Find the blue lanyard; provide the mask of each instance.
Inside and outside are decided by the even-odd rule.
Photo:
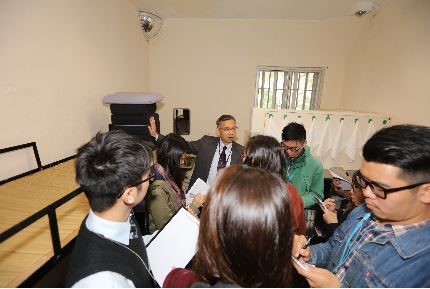
[[[341,257],[339,263],[333,271],[336,274],[345,263],[348,259],[352,253],[357,247],[365,236],[368,233],[372,231],[377,231],[381,229],[379,228],[369,228],[364,231],[361,235],[361,236],[358,235],[364,223],[371,217],[371,213],[367,213],[359,223],[358,223],[348,239],[346,243]],[[355,243],[348,251],[349,244],[350,246],[351,240],[355,235],[355,239],[352,243],[356,242]]]
[[[287,176],[288,182],[292,182],[291,181],[297,172],[297,169],[291,176],[289,173],[290,165],[287,170]]]

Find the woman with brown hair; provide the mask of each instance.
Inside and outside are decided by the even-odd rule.
[[[221,287],[239,286],[244,287],[288,287],[292,286],[291,277],[292,268],[291,259],[291,250],[293,234],[290,215],[290,201],[288,196],[285,192],[284,181],[279,177],[262,169],[245,166],[234,165],[227,168],[218,178],[207,194],[206,203],[201,214],[199,237],[193,266],[195,273],[182,269],[174,269],[166,278],[163,287],[206,287],[210,286]],[[192,284],[198,277],[202,282]]]
[[[263,135],[256,135],[249,139],[242,157],[243,163],[252,167],[258,167],[266,170],[284,178],[285,174],[285,160],[284,149],[280,146],[278,142],[274,137]],[[294,186],[289,182],[284,185],[286,194],[287,192],[290,199],[292,223],[294,232],[299,235],[306,235],[306,227],[304,215],[304,210],[303,199]]]

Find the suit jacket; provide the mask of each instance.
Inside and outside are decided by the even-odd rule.
[[[195,181],[199,178],[206,182],[208,177],[213,158],[217,149],[220,138],[218,137],[204,135],[200,140],[187,142],[190,149],[190,153],[194,154],[197,156],[192,176],[189,184],[188,189],[191,188]],[[242,162],[240,155],[245,149],[243,146],[233,141],[232,146],[232,151],[230,164],[241,164]],[[158,145],[160,145],[165,135],[159,134],[157,141],[156,141]]]
[[[189,188],[193,185],[195,181],[199,178],[206,182],[208,177],[213,158],[217,149],[220,138],[218,137],[209,136],[205,135],[200,140],[188,142],[192,154],[197,155],[194,170],[190,181]],[[242,163],[240,156],[245,148],[241,145],[233,141],[232,146],[232,151],[230,164],[235,164]]]

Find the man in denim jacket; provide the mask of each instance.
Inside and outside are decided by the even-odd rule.
[[[353,181],[356,186],[363,188],[366,200],[364,204],[353,211],[348,218],[335,232],[328,242],[303,249],[306,239],[302,236],[295,236],[293,255],[304,263],[295,266],[299,273],[304,276],[312,287],[430,287],[430,127],[407,125],[399,125],[380,130],[369,139],[363,148],[363,161],[358,175]]]

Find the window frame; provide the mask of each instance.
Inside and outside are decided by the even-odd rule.
[[[294,76],[294,73],[306,73],[306,78],[310,72],[319,73],[319,80],[316,89],[310,90],[316,92],[315,98],[311,97],[311,101],[309,110],[319,110],[324,78],[325,67],[293,67],[271,66],[257,66],[256,73],[255,91],[254,100],[254,108],[266,108],[262,106],[263,97],[259,99],[258,96],[260,88],[264,86],[264,77],[263,77],[261,86],[259,86],[259,77],[261,71],[272,72],[283,72],[287,74],[290,79]],[[284,82],[283,87],[284,92],[282,96],[281,109],[304,110],[305,104],[305,98],[302,104],[302,109],[297,109],[297,103],[295,103],[294,108],[287,107],[290,98],[295,92],[296,96],[298,90],[292,90],[291,87],[296,87],[298,78],[294,77],[292,81]],[[278,73],[276,73],[273,78],[273,82],[269,84],[269,90],[274,89],[273,94],[276,97],[276,88],[273,88],[273,83],[277,83],[277,77]],[[271,107],[266,107],[269,109],[276,109],[276,98],[274,96],[271,101]],[[306,95],[307,80],[304,89]],[[294,100],[297,101],[297,96]]]

